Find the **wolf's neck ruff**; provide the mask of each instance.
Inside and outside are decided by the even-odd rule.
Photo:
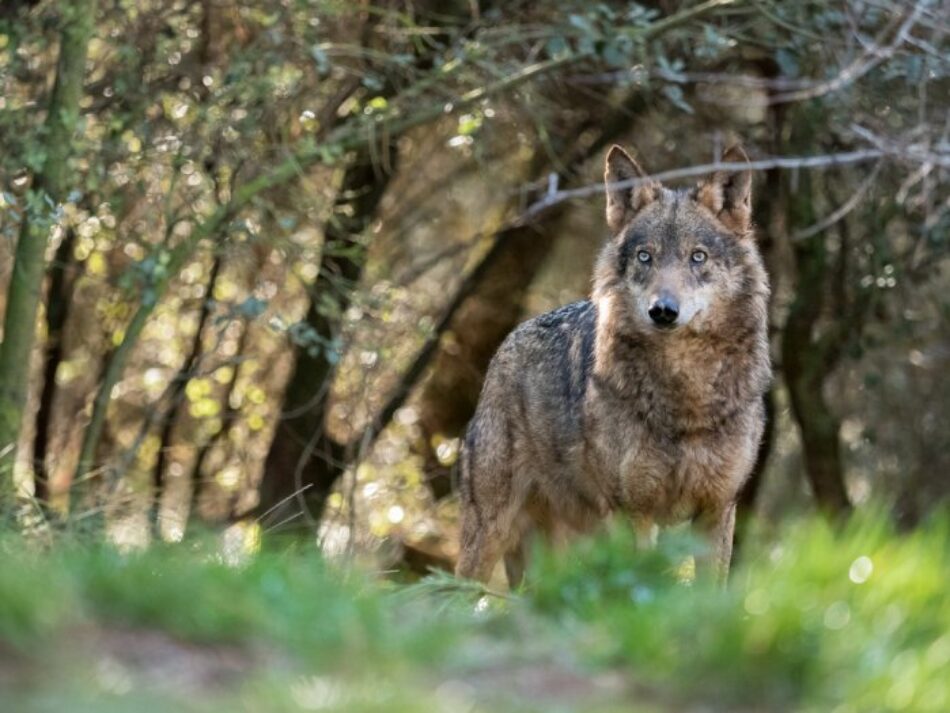
[[[612,286],[616,276],[612,275],[596,286],[592,298],[597,314],[595,344],[591,377],[601,389],[606,389],[630,406],[632,417],[642,420],[651,430],[683,435],[726,427],[741,412],[759,399],[767,387],[770,377],[767,335],[767,309],[768,291],[764,289],[744,294],[733,304],[726,307],[723,315],[702,330],[683,329],[675,332],[664,332],[640,325],[632,319],[622,297]],[[613,256],[608,254],[600,260],[601,265],[613,265]],[[750,272],[759,272],[760,265],[753,263]],[[609,245],[603,252],[614,252]]]

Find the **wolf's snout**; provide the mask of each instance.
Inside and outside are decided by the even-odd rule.
[[[648,311],[650,317],[656,325],[665,327],[673,325],[676,321],[679,315],[679,305],[677,300],[671,295],[667,293],[661,293],[652,303]]]

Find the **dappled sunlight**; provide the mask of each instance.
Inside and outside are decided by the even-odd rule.
[[[148,520],[141,513],[122,517],[110,522],[106,529],[107,539],[121,552],[126,553],[144,549],[149,544],[150,536]]]
[[[235,567],[247,563],[260,551],[262,530],[259,523],[243,521],[230,526],[220,535],[220,555],[223,562],[230,566]]]

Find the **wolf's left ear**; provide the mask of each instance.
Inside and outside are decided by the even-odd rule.
[[[726,151],[721,162],[738,164],[735,169],[726,169],[718,171],[701,183],[696,190],[696,200],[705,206],[722,222],[729,228],[742,237],[749,235],[751,224],[751,194],[752,172],[747,166],[749,160],[741,146],[735,145]]]
[[[606,214],[608,227],[616,235],[636,213],[655,199],[659,184],[651,181],[632,187],[617,187],[612,184],[639,178],[644,178],[648,175],[631,156],[618,145],[614,145],[607,155],[605,171],[605,183],[607,199],[607,209]]]

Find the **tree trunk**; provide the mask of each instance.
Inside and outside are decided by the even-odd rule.
[[[45,269],[45,253],[50,230],[55,219],[55,210],[51,208],[65,200],[71,176],[67,162],[72,151],[73,137],[79,114],[88,44],[92,33],[96,8],[96,0],[79,0],[64,6],[59,54],[55,81],[44,126],[46,137],[46,158],[34,178],[31,192],[33,205],[24,210],[9,288],[4,325],[4,338],[0,348],[0,502],[12,493],[12,472],[28,389],[30,359],[34,341],[37,314]]]
[[[204,464],[216,445],[227,441],[240,413],[240,409],[233,407],[233,396],[240,373],[240,362],[247,348],[251,326],[250,321],[245,318],[235,354],[235,364],[232,370],[231,377],[220,400],[224,407],[220,430],[210,439],[199,447],[192,469],[192,488],[188,516],[193,517],[198,513],[202,500],[213,481],[203,478]],[[233,497],[228,505],[228,518],[233,519],[235,515]]]
[[[806,472],[817,504],[825,512],[836,515],[846,512],[851,508],[846,492],[839,440],[839,420],[829,407],[823,393],[823,383],[836,364],[839,345],[826,339],[817,339],[816,327],[823,308],[833,271],[823,233],[798,241],[793,244],[797,274],[795,296],[789,308],[781,345],[783,374],[789,393],[793,415],[799,426]],[[811,225],[815,222],[814,199],[811,174],[804,172],[799,177],[798,190],[791,194],[788,204],[791,228]]]
[[[362,273],[365,256],[362,234],[371,221],[391,175],[374,164],[368,151],[361,151],[345,174],[334,214],[326,229],[321,263],[305,322],[317,339],[317,346],[297,347],[295,365],[286,389],[281,418],[268,453],[259,492],[258,514],[267,513],[270,520],[280,521],[289,513],[305,515],[300,525],[313,524],[318,521],[325,500],[344,467],[344,447],[326,436],[325,423],[330,387],[340,356],[336,351],[340,332],[340,320],[350,303],[352,292]],[[389,167],[395,164],[395,147],[390,145]]]
[[[765,173],[764,185],[754,193],[757,197],[754,214],[759,227],[756,237],[771,282],[769,331],[771,336],[773,328],[771,321],[771,301],[780,288],[780,281],[785,277],[781,270],[781,256],[778,250],[779,246],[788,235],[787,195],[783,189],[783,175],[780,169],[774,168]],[[775,387],[773,383],[764,397],[765,426],[753,468],[737,499],[736,524],[734,547],[734,559],[739,552],[753,514],[775,438]],[[781,103],[771,104],[768,116],[769,143],[768,149],[772,155],[781,155],[785,108]],[[759,63],[758,68],[765,77],[773,79],[779,75],[778,67],[771,62]]]
[[[46,339],[43,352],[41,389],[35,423],[33,450],[35,497],[44,509],[52,495],[48,479],[50,475],[49,449],[54,425],[52,421],[57,390],[56,375],[65,355],[63,341],[65,328],[70,316],[73,287],[82,271],[82,265],[75,262],[73,255],[76,235],[71,227],[66,232],[47,271]],[[108,76],[99,80],[115,84],[124,82],[131,86],[144,87],[137,92],[112,97],[118,114],[125,116],[126,120],[111,127],[111,136],[117,139],[131,124],[134,117],[139,117],[152,97],[147,90],[148,84],[144,81],[146,68],[154,59],[159,34],[153,23],[143,19],[137,37],[138,55],[134,65],[122,68],[118,76]],[[115,159],[104,154],[103,165]],[[87,205],[93,205],[95,201],[86,199]],[[96,94],[90,86],[90,94]]]

